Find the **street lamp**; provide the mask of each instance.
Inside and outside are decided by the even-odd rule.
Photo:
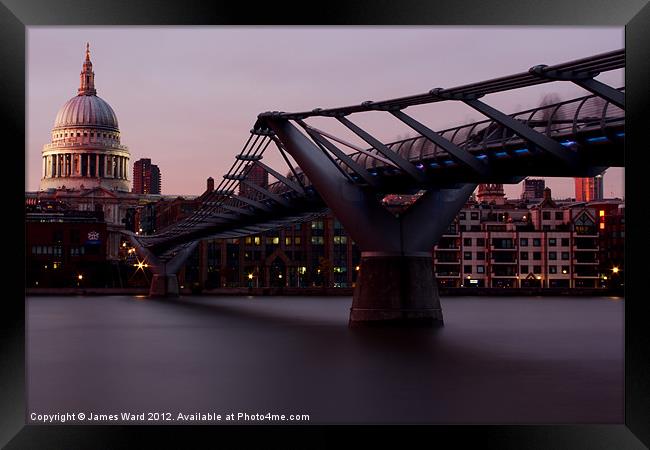
[[[612,271],[615,275],[616,274],[619,272],[619,268],[618,266],[614,266],[612,269]]]

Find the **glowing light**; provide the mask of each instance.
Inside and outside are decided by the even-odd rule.
[[[79,280],[82,280],[83,279],[83,275],[81,274],[79,274],[78,277]]]
[[[567,270],[562,270],[563,275],[564,274],[567,274]]]
[[[602,221],[599,225],[599,229],[603,230],[604,228],[605,230],[605,223],[602,223]]]
[[[609,278],[607,276],[603,276],[603,280],[607,280]]]
[[[251,280],[253,279],[253,274],[251,273],[248,274],[248,279]]]
[[[602,217],[606,216],[605,215],[605,211],[604,210],[600,210],[599,212],[599,216]]]
[[[360,266],[358,264],[355,268],[355,271],[359,271],[360,270]]]
[[[537,276],[536,278],[537,280],[541,280],[541,276]]]
[[[142,270],[144,273],[144,268],[148,267],[149,266],[146,262],[146,258],[145,260],[139,260],[136,255],[136,260],[137,262],[132,265],[135,267],[136,267],[136,272],[140,270]]]
[[[282,277],[282,274],[279,274],[278,277],[280,279],[282,279],[283,275]]]
[[[613,273],[616,274],[618,273],[620,269],[618,268],[620,267],[614,266],[612,270]]]
[[[122,247],[126,247],[127,246],[126,242],[123,242],[122,245]]]

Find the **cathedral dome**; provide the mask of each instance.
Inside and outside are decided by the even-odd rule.
[[[68,127],[75,127],[79,126],[86,127],[94,127],[118,131],[118,121],[115,113],[109,104],[101,98],[96,95],[85,95],[81,94],[67,101],[59,110],[55,120],[54,129]]]
[[[80,74],[80,85],[77,96],[70,99],[60,108],[55,119],[54,130],[62,128],[73,127],[88,127],[108,129],[114,131],[118,131],[118,125],[117,118],[115,113],[108,103],[96,95],[97,93],[94,82],[94,74],[90,57],[89,45],[87,43],[86,50],[86,55],[82,70]]]
[[[100,187],[105,189],[126,192],[130,191],[129,170],[130,153],[127,147],[121,144],[117,118],[115,112],[107,102],[98,96],[95,87],[89,46],[87,42],[85,59],[80,76],[78,95],[68,100],[58,111],[51,135],[51,142],[43,146],[42,155],[43,163],[40,190],[67,189],[79,190]]]

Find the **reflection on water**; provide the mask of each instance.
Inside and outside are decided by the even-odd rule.
[[[313,423],[623,423],[623,298],[512,298],[458,297],[442,299],[445,327],[438,329],[348,329],[349,297],[186,297],[176,301],[114,296],[110,297],[29,297],[27,307],[28,410],[38,412],[90,411],[108,414],[151,411],[196,412],[309,413]]]

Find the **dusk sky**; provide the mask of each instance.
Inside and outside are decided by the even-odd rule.
[[[213,176],[218,184],[245,142],[258,113],[269,110],[294,111],[341,106],[426,92],[435,87],[451,87],[524,71],[537,64],[554,64],[624,47],[624,28],[556,27],[212,27],[27,27],[27,104],[26,191],[39,190],[42,146],[50,141],[50,133],[57,111],[68,99],[76,95],[86,42],[90,43],[97,95],[107,101],[117,114],[122,144],[128,146],[131,154],[130,180],[133,162],[146,156],[161,169],[163,194],[198,195],[204,191],[206,177]],[[569,82],[557,82],[484,97],[484,101],[509,113],[538,106],[544,96],[553,93],[565,100],[589,93]],[[409,113],[436,130],[484,119],[479,113],[460,103],[445,102],[407,109]],[[389,114],[363,113],[355,121],[385,142],[407,136],[408,129]],[[605,197],[624,197],[623,168],[610,168],[604,176]],[[546,178],[555,198],[574,197],[574,180],[566,178]],[[332,120],[312,123],[356,143],[362,144]],[[623,70],[600,75],[598,79],[615,87],[624,86]],[[506,195],[511,198],[520,196],[521,185],[505,185]],[[264,161],[286,172],[278,155],[269,155]]]

